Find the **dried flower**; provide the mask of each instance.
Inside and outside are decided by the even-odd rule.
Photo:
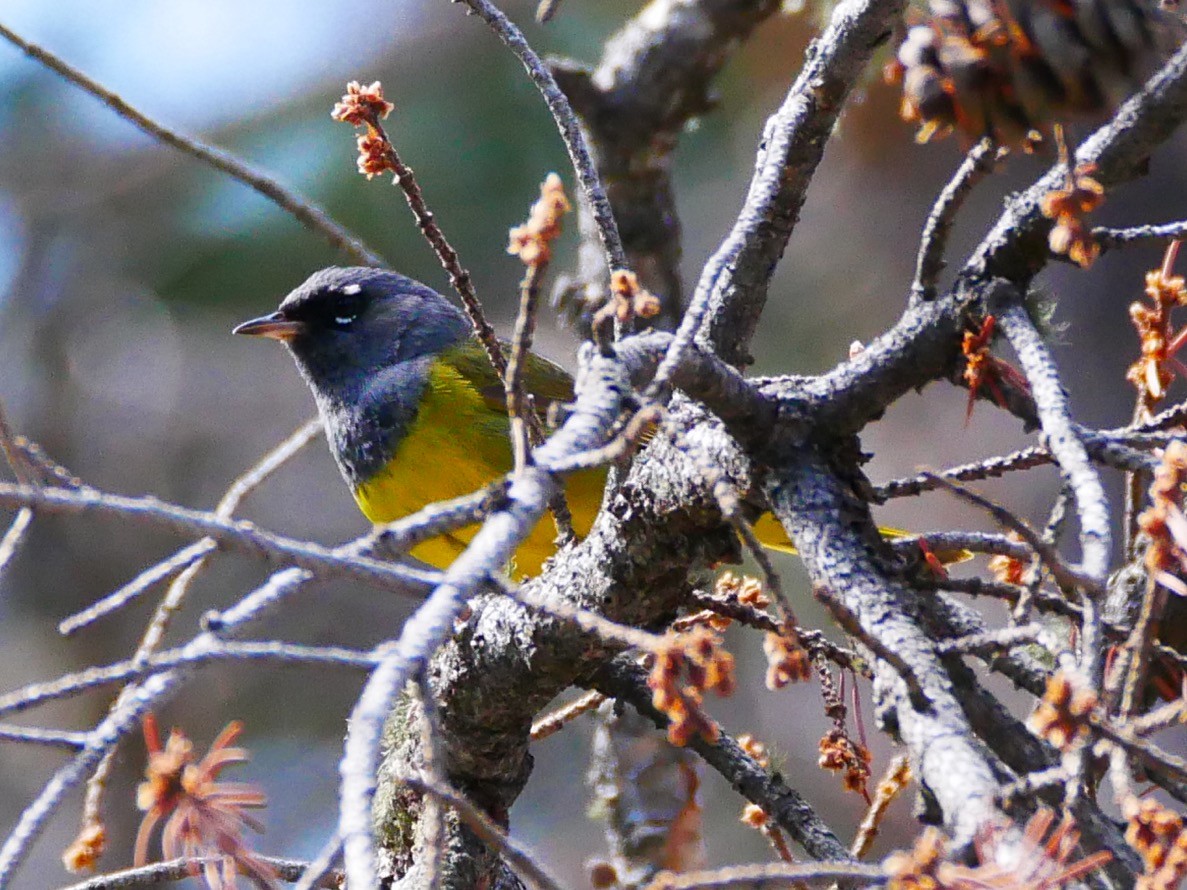
[[[963,865],[947,859],[946,841],[938,830],[930,828],[921,835],[912,851],[892,854],[884,862],[884,869],[889,877],[888,890],[1031,890],[1058,890],[1080,880],[1109,861],[1112,854],[1102,851],[1068,863],[1080,840],[1071,818],[1066,818],[1047,836],[1054,819],[1052,811],[1044,809],[1037,812],[1025,825],[1020,844],[1008,824],[989,826],[979,834],[975,842],[976,866]],[[998,864],[999,858],[1011,861],[1009,868]]]
[[[369,179],[386,171],[395,169],[390,159],[390,144],[387,139],[372,130],[357,136],[358,157],[357,162],[358,171]]]
[[[1183,277],[1172,274],[1180,242],[1176,241],[1169,245],[1160,268],[1148,272],[1145,279],[1145,292],[1152,305],[1135,302],[1129,307],[1129,313],[1140,338],[1142,356],[1128,369],[1127,378],[1138,390],[1142,408],[1147,411],[1165,398],[1167,389],[1176,375],[1187,376],[1187,369],[1177,357],[1178,352],[1187,340],[1187,327],[1175,333],[1172,322],[1172,309],[1187,304],[1187,285]]]
[[[870,767],[872,758],[868,749],[853,742],[841,728],[834,728],[825,734],[819,743],[820,757],[817,764],[820,768],[835,772],[844,772],[844,786],[846,790],[861,794],[869,803],[868,782],[871,774]]]
[[[619,877],[616,869],[612,863],[603,860],[599,860],[590,863],[588,867],[588,874],[591,887],[595,890],[605,890],[619,886]]]
[[[917,839],[911,851],[893,853],[884,860],[883,869],[889,878],[888,890],[936,890],[949,886],[939,880],[938,871],[946,851],[945,837],[938,829],[929,826]]]
[[[352,81],[347,86],[347,93],[332,107],[331,118],[357,126],[368,124],[372,120],[385,118],[394,108],[394,104],[384,99],[381,82],[377,81],[365,87],[357,81]]]
[[[88,821],[82,827],[75,839],[64,852],[62,858],[65,868],[72,873],[76,873],[93,870],[107,848],[107,836],[105,827],[101,821]]]
[[[1187,585],[1177,574],[1187,570],[1187,517],[1183,509],[1183,486],[1187,479],[1187,443],[1181,440],[1173,440],[1165,449],[1149,490],[1151,504],[1138,518],[1139,527],[1151,539],[1145,555],[1146,568],[1158,582],[1181,596],[1187,595]]]
[[[1007,555],[999,554],[989,559],[987,565],[990,572],[998,582],[1015,585],[1021,585],[1026,581],[1027,564],[1023,561]],[[1010,532],[1007,537],[1011,540],[1021,542],[1021,536],[1014,532]]]
[[[533,204],[526,224],[510,229],[507,253],[518,256],[526,266],[538,266],[551,261],[551,242],[558,238],[562,232],[561,222],[563,215],[571,211],[571,205],[564,192],[563,184],[558,174],[550,173],[540,188],[540,198]]]
[[[765,680],[767,688],[773,691],[781,689],[793,683],[808,680],[811,675],[810,657],[793,628],[785,626],[782,633],[767,633],[764,638],[764,652],[767,658],[768,667]]]
[[[145,781],[137,789],[137,805],[146,814],[136,835],[135,864],[146,864],[150,837],[159,820],[167,819],[162,834],[162,847],[165,858],[213,856],[203,867],[203,875],[210,890],[233,890],[240,869],[261,887],[275,887],[275,872],[244,845],[241,829],[245,826],[262,832],[262,825],[243,810],[266,806],[266,796],[252,785],[216,781],[224,768],[249,760],[246,749],[230,747],[242,730],[240,722],[229,723],[212,743],[209,752],[198,761],[191,742],[175,727],[162,747],[155,718],[149,713],[143,722],[148,758]]]
[[[740,747],[760,765],[764,768],[769,767],[769,755],[766,745],[762,742],[749,734],[744,734],[737,737],[737,741]]]
[[[641,286],[635,273],[622,269],[618,269],[611,272],[610,291],[610,298],[606,305],[596,313],[594,320],[595,328],[613,317],[624,324],[636,317],[648,318],[657,315],[661,308],[659,299]]]
[[[1060,670],[1050,678],[1043,698],[1032,714],[1029,723],[1032,730],[1059,750],[1067,752],[1086,738],[1089,730],[1088,719],[1097,704],[1097,695],[1087,688],[1073,675]]]
[[[1049,234],[1049,247],[1055,254],[1064,255],[1082,268],[1089,268],[1101,252],[1084,218],[1103,203],[1104,187],[1089,175],[1095,171],[1095,165],[1085,164],[1077,167],[1069,176],[1067,184],[1044,195],[1040,204],[1042,215],[1056,222]]]
[[[1127,821],[1126,840],[1142,857],[1145,867],[1144,872],[1135,885],[1138,890],[1174,890],[1187,875],[1187,835],[1184,831],[1183,817],[1154,800],[1131,797],[1122,804],[1122,811]]]
[[[716,723],[703,712],[701,705],[705,691],[714,691],[720,696],[730,696],[736,687],[736,681],[733,656],[721,647],[721,641],[717,634],[699,626],[684,634],[671,633],[666,636],[652,656],[653,662],[648,683],[653,692],[653,706],[669,717],[668,739],[675,745],[684,746],[696,735],[715,742],[721,732]]]
[[[998,405],[1004,408],[1008,405],[1003,386],[1008,386],[1016,391],[1030,393],[1029,384],[1024,375],[1007,362],[993,355],[989,348],[995,334],[996,321],[994,316],[988,315],[977,329],[963,332],[961,350],[966,362],[963,378],[969,390],[965,422],[969,421],[977,398],[982,387],[987,387]]]

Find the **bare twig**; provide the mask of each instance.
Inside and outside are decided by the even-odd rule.
[[[901,755],[890,762],[882,780],[878,784],[873,801],[869,805],[856,834],[851,847],[851,855],[858,860],[865,858],[876,837],[890,805],[908,785],[911,779],[910,759],[905,755]]]
[[[19,511],[0,541],[0,578],[8,567],[22,546],[33,519],[33,511],[27,507],[23,507]]]
[[[63,889],[66,890],[132,890],[183,880],[196,874],[206,862],[211,861],[209,857],[197,857],[171,860],[98,876]],[[305,862],[258,855],[256,857],[274,870],[279,878],[286,881],[299,881],[309,866]],[[328,874],[307,889],[324,888],[328,890],[341,890],[341,874]]]
[[[938,197],[925,225],[917,258],[915,277],[912,287],[913,299],[930,299],[934,298],[936,281],[944,266],[944,254],[952,227],[960,209],[979,181],[993,170],[994,165],[1005,153],[991,138],[985,137],[972,148]]]
[[[1091,235],[1102,251],[1127,246],[1136,242],[1168,242],[1187,237],[1187,220],[1157,225],[1146,225],[1124,228],[1097,227],[1092,230]]]
[[[148,522],[184,535],[212,537],[221,545],[270,560],[300,566],[324,578],[341,577],[359,580],[378,588],[420,597],[438,577],[437,573],[395,565],[357,556],[346,556],[323,546],[295,540],[261,530],[251,522],[223,520],[211,513],[171,505],[151,497],[133,498],[101,492],[91,489],[76,492],[53,489],[35,489],[0,482],[0,505],[13,506],[29,505],[48,512],[74,514],[87,512]]]
[[[941,641],[936,647],[942,654],[967,654],[990,655],[1013,648],[1030,644],[1035,642],[1047,631],[1040,625],[1025,625],[1021,626],[1002,628],[997,630]]]
[[[84,747],[87,742],[87,734],[83,732],[77,732],[49,730],[33,727],[18,727],[0,724],[0,741],[18,742],[55,747],[62,747],[76,751]]]
[[[501,380],[506,375],[506,361],[494,330],[487,320],[478,297],[469,271],[462,266],[459,256],[436,221],[435,216],[428,208],[421,189],[411,168],[404,163],[382,125],[379,112],[375,107],[363,104],[357,108],[359,116],[371,135],[381,141],[378,150],[401,190],[421,232],[439,259],[462,303],[477,338],[482,345],[493,368]],[[351,83],[350,90],[357,90],[357,84]],[[353,119],[343,116],[343,120],[353,123]],[[350,99],[349,93],[344,102]]]
[[[343,879],[341,874],[331,874],[331,870],[340,857],[341,853],[341,840],[335,832],[325,843],[294,885],[293,890],[312,890],[316,888],[329,886],[337,890],[341,890]]]
[[[436,787],[444,785],[445,781],[442,771],[442,753],[439,738],[440,729],[433,692],[426,673],[422,673],[409,687],[420,706],[420,752],[423,775]],[[423,840],[422,853],[426,860],[421,871],[421,876],[424,886],[432,888],[438,884],[445,850],[446,834],[445,810],[436,794],[425,795],[420,820],[425,827],[420,834]]]
[[[32,469],[25,454],[20,449],[9,423],[2,404],[0,404],[0,448],[18,481],[25,485],[37,485],[39,477]],[[22,507],[0,541],[0,578],[23,543],[33,518],[33,511],[28,507]]]
[[[274,203],[306,227],[362,265],[382,267],[386,265],[380,256],[369,249],[359,239],[330,218],[324,211],[308,200],[287,189],[274,179],[222,150],[204,144],[165,127],[130,105],[117,94],[107,89],[47,50],[25,40],[1,24],[0,35],[34,59],[101,101],[121,117],[152,137],[201,161],[247,186]]]
[[[482,841],[505,858],[517,874],[539,890],[560,890],[562,885],[554,878],[536,861],[535,857],[517,843],[487,815],[460,793],[441,782],[424,775],[402,777],[403,781],[411,787],[436,798],[454,810]]]
[[[731,866],[713,870],[678,874],[664,874],[648,886],[648,890],[712,890],[738,887],[756,889],[770,887],[793,887],[797,885],[838,883],[844,886],[880,886],[890,880],[880,866],[849,864],[815,863],[803,864],[771,863]]]
[[[562,706],[540,718],[532,725],[530,736],[533,741],[539,741],[554,735],[579,716],[596,709],[606,700],[604,694],[594,691],[588,692],[571,702]]]
[[[1093,688],[1098,689],[1101,681],[1105,648],[1101,636],[1101,606],[1111,547],[1111,532],[1107,500],[1101,480],[1088,455],[1078,430],[1072,427],[1067,396],[1050,352],[1028,315],[1018,290],[1010,285],[998,284],[991,306],[1031,385],[1047,444],[1073,494],[1077,506],[1082,554],[1082,572],[1076,573],[1092,583],[1083,586],[1086,594],[1081,604],[1084,611],[1079,650],[1081,667]]]
[[[502,41],[517,57],[540,92],[559,130],[597,227],[611,271],[628,268],[625,252],[611,206],[577,118],[566,96],[560,89],[548,68],[531,47],[520,30],[504,13],[488,0],[464,0],[465,4],[486,21]]]
[[[523,377],[535,329],[540,283],[547,269],[547,263],[528,264],[521,286],[520,303],[513,334],[511,355],[506,368],[505,383],[508,414],[510,419],[515,468],[521,468],[531,463],[531,445],[542,443],[543,437],[539,420],[525,390]]]
[[[873,3],[862,0],[847,0],[834,6],[828,26],[807,51],[806,61],[779,110],[767,121],[745,205],[729,235],[704,267],[683,319],[647,393],[654,398],[664,392],[683,356],[696,341],[710,342],[719,356],[731,364],[745,364],[748,345],[763,306],[769,279],[794,227],[809,184],[846,98],[890,22],[903,10],[900,0]]]
[[[1093,593],[1100,594],[1102,587],[1096,578],[1084,575],[1073,567],[1067,565],[1054,546],[1008,510],[974,491],[940,476],[933,476],[933,481],[941,487],[990,513],[997,522],[1018,535],[1043,562],[1059,584],[1069,589],[1083,588]]]
[[[109,665],[93,667],[77,673],[67,674],[50,681],[28,685],[0,696],[0,714],[16,713],[50,701],[72,696],[103,685],[142,678],[179,667],[238,660],[275,662],[279,664],[336,666],[367,670],[377,666],[379,657],[373,653],[337,647],[304,646],[276,641],[256,642],[221,641],[199,649],[184,647],[139,658],[135,657]]]
[[[66,637],[126,605],[158,584],[172,579],[206,555],[216,550],[218,546],[212,539],[206,538],[178,551],[168,558],[146,569],[129,582],[85,609],[62,620],[58,626],[58,632]]]

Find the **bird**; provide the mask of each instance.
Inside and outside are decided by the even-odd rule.
[[[312,392],[335,460],[361,512],[376,525],[397,520],[435,502],[474,493],[510,472],[513,467],[505,389],[464,314],[433,288],[395,272],[371,267],[330,267],[316,272],[286,296],[275,312],[237,325],[232,333],[277,340],[286,347]],[[529,351],[523,378],[525,388],[539,409],[573,400],[573,380],[565,369]],[[606,479],[604,467],[572,473],[565,480],[565,493],[576,535],[587,535],[600,506]],[[537,575],[557,547],[550,522],[540,521],[517,549],[509,572],[516,579]],[[444,570],[467,546],[479,527],[471,525],[423,542],[410,549],[411,556]],[[765,547],[795,552],[780,524],[768,513],[757,520],[755,530]],[[943,562],[959,561],[963,553],[938,555]],[[891,537],[907,534],[893,529],[882,530]]]
[[[278,340],[286,346],[313,394],[335,461],[361,512],[375,524],[394,521],[435,502],[474,493],[511,471],[513,464],[505,390],[464,314],[434,289],[396,272],[365,267],[330,267],[316,272],[284,298],[276,312],[239,324],[232,333]],[[573,378],[558,365],[529,351],[522,379],[538,410],[573,399]],[[606,471],[600,468],[571,473],[564,482],[575,534],[587,534],[602,500]],[[555,550],[555,530],[542,520],[518,547],[511,570],[514,577],[533,576]],[[437,568],[446,568],[468,545],[478,526],[468,526],[416,545],[410,555]]]

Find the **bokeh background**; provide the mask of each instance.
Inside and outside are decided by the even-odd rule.
[[[311,271],[343,259],[254,192],[153,141],[10,46],[0,46],[0,396],[15,426],[92,485],[210,508],[233,477],[312,414],[311,400],[283,352],[270,344],[229,337],[234,322],[266,312]],[[169,3],[6,0],[3,23],[60,54],[155,118],[230,150],[315,199],[402,270],[448,292],[445,277],[413,226],[398,190],[355,174],[353,135],[328,116],[347,79],[381,80],[397,107],[390,129],[501,330],[509,330],[520,265],[504,253],[506,228],[520,221],[550,169],[572,181],[554,128],[520,67],[480,22],[445,1],[179,0]],[[921,221],[961,154],[954,140],[920,147],[897,117],[897,95],[873,76],[841,121],[774,284],[755,350],[759,373],[822,371],[890,324],[904,306]],[[345,671],[234,667],[204,669],[160,715],[204,745],[228,719],[243,719],[254,760],[239,776],[261,783],[271,798],[261,851],[311,857],[335,824],[336,767],[347,713],[362,679]],[[44,515],[0,587],[0,685],[4,690],[129,655],[152,608],[152,597],[66,640],[55,624],[183,543],[146,526]],[[690,285],[740,208],[761,126],[794,77],[817,14],[788,11],[763,26],[720,78],[720,107],[687,131],[676,156],[675,181],[685,229],[685,269]],[[1137,350],[1126,312],[1160,251],[1140,248],[1103,258],[1089,273],[1055,266],[1041,283],[1059,301],[1060,357],[1079,419],[1093,426],[1125,423],[1133,407],[1124,372]],[[847,837],[864,807],[815,766],[817,738],[827,729],[815,683],[776,694],[764,690],[758,637],[731,636],[743,680],[737,696],[711,706],[730,732],[750,731],[767,741],[789,780]],[[1026,445],[1017,423],[983,404],[966,426],[963,393],[944,385],[907,397],[864,436],[875,481]],[[512,815],[514,831],[557,873],[581,886],[584,861],[603,847],[598,826],[587,821],[581,776],[590,728],[582,723],[536,747],[536,772]],[[248,502],[242,515],[287,534],[335,544],[366,529],[319,441]],[[367,646],[396,633],[407,606],[368,589],[323,585],[302,594],[258,632],[291,640]],[[567,0],[552,25],[536,26],[527,2],[506,4],[540,51],[594,61],[605,38],[639,8],[634,2]],[[1119,225],[1183,217],[1184,143],[1179,140],[1156,155],[1149,178],[1111,194],[1099,220]],[[721,864],[770,857],[763,839],[736,823],[741,801],[711,775],[704,788],[710,859]],[[9,744],[0,748],[0,830],[5,831],[60,761],[59,753]],[[176,641],[193,634],[202,611],[228,604],[266,576],[267,566],[224,556],[199,585],[171,633]],[[1003,173],[981,186],[962,217],[949,255],[958,261],[993,221],[1004,195],[1033,179],[1045,162],[1014,157]],[[122,746],[108,802],[114,845],[105,866],[127,865],[137,817],[132,799],[144,752],[137,738]],[[39,888],[68,884],[58,857],[78,826],[76,793],[39,843],[17,886]],[[984,519],[937,496],[884,508],[883,520],[915,529],[986,526]],[[1036,472],[987,489],[1039,523],[1056,487],[1054,472]],[[85,729],[104,712],[106,691],[31,714],[38,724]],[[540,349],[569,364],[577,347],[573,335],[545,319]],[[880,851],[909,837],[913,824],[902,800]],[[780,563],[795,595],[810,600],[793,560]],[[879,774],[893,752],[879,741],[873,766]],[[828,623],[809,603],[801,613],[809,623]],[[571,235],[556,267],[573,263]]]

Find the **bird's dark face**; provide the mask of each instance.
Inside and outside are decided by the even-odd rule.
[[[239,325],[234,332],[280,340],[287,346],[316,393],[348,397],[389,367],[437,353],[463,340],[470,329],[462,313],[431,288],[397,273],[361,267],[330,268],[317,272],[289,294],[275,313]]]

